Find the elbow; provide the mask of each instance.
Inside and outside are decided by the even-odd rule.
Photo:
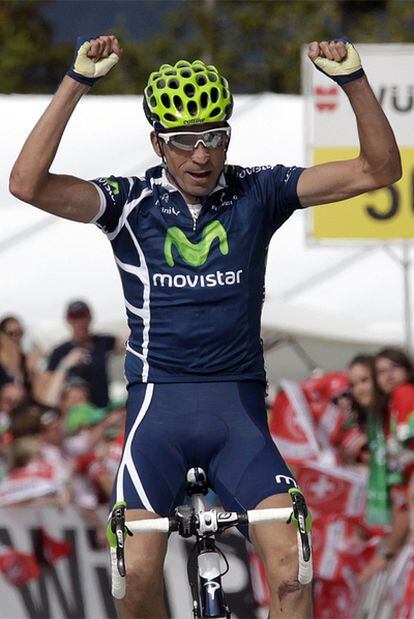
[[[370,190],[375,190],[392,185],[400,180],[402,176],[402,169],[401,160],[399,154],[394,157],[390,159],[387,163],[370,175],[372,180],[372,186]]]
[[[21,179],[19,174],[13,170],[10,176],[9,181],[9,190],[12,195],[22,201],[28,203],[33,203],[35,199],[35,188],[26,183]]]

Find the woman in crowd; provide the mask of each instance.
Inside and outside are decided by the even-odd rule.
[[[366,520],[367,525],[379,526],[390,525],[390,530],[378,547],[375,555],[366,566],[360,576],[361,581],[365,581],[386,568],[390,559],[397,553],[407,538],[408,532],[408,520],[407,503],[402,498],[399,486],[400,477],[396,475],[392,465],[392,457],[389,451],[389,394],[378,386],[376,371],[377,358],[366,355],[359,355],[350,362],[348,371],[353,401],[354,415],[360,429],[365,433],[366,441],[358,453],[358,460],[367,462],[369,469]]]
[[[32,396],[37,397],[38,378],[40,377],[39,366],[42,356],[41,352],[37,347],[27,355],[22,348],[22,341],[24,334],[24,330],[20,321],[15,316],[9,315],[0,320],[0,387],[9,382],[13,382],[24,387],[29,397]]]

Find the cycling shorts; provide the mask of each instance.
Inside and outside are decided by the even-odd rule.
[[[262,500],[275,494],[284,493],[297,484],[269,434],[264,397],[264,385],[260,382],[201,382],[203,383],[134,384],[129,387],[124,450],[115,482],[112,503],[125,500],[128,509],[146,509],[164,517],[171,514],[175,507],[184,502],[186,470],[195,466],[202,467],[206,472],[210,485],[226,511],[238,511],[255,508]]]

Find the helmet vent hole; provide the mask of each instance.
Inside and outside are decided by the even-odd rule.
[[[149,86],[146,91],[146,94],[148,98],[152,96],[153,92],[153,90],[152,86]]]
[[[190,115],[194,117],[195,116],[196,116],[198,112],[198,108],[197,104],[194,100],[187,102],[187,109]]]
[[[216,103],[218,101],[219,97],[219,90],[215,87],[214,86],[211,90],[210,94],[212,103]]]
[[[171,106],[171,103],[169,95],[167,93],[163,93],[161,96],[161,101],[164,106],[168,108]]]
[[[190,65],[190,63],[188,61],[182,60],[178,62],[177,62],[175,66],[178,68],[187,67],[191,66]]]
[[[200,98],[200,104],[202,109],[206,109],[209,103],[209,97],[207,93],[206,92],[202,92]]]
[[[195,93],[195,88],[193,84],[189,83],[186,83],[184,87],[184,93],[185,93],[187,97],[193,97]]]
[[[204,70],[204,67],[199,65],[197,66],[193,66],[193,71],[198,73],[199,72]]]
[[[156,98],[153,96],[152,96],[149,101],[149,103],[152,108],[156,107],[157,103]]]
[[[158,71],[156,74],[155,72],[152,76],[152,79],[155,80],[159,79],[161,76],[161,75]]]
[[[165,88],[166,83],[164,79],[159,79],[156,84],[156,85],[158,89],[162,89]]]
[[[185,78],[190,78],[191,76],[191,71],[187,68],[180,70],[180,72],[181,76]]]
[[[206,76],[204,75],[197,75],[196,80],[198,85],[200,86],[204,86],[207,82]]]
[[[219,115],[221,111],[219,107],[214,108],[211,112],[210,115],[212,117]]]
[[[164,113],[164,119],[171,122],[176,122],[177,120],[176,116],[170,113],[166,113],[165,115]]]
[[[214,73],[210,73],[209,72],[208,77],[211,82],[217,82],[218,78],[216,74]]]
[[[164,71],[164,75],[167,76],[175,76],[177,75],[177,71],[173,69],[165,72]]]
[[[178,89],[179,87],[179,83],[177,79],[176,79],[173,78],[168,81],[168,86],[173,89]]]
[[[180,112],[182,112],[184,107],[183,104],[183,102],[180,96],[176,95],[174,95],[173,100],[174,105],[176,109]]]

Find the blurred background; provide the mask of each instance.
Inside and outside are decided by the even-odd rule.
[[[92,178],[104,175],[137,175],[158,162],[149,145],[149,127],[142,112],[142,92],[150,72],[163,63],[198,58],[216,65],[229,80],[236,99],[228,161],[242,165],[309,165],[309,106],[314,93],[303,91],[303,45],[312,40],[325,40],[344,35],[359,44],[411,44],[414,37],[414,0],[321,1],[131,0],[101,1],[79,0],[0,0],[0,435],[0,593],[10,617],[116,617],[116,611],[108,590],[103,530],[106,507],[122,450],[124,416],[123,345],[128,335],[121,287],[109,244],[97,229],[54,218],[16,200],[8,192],[8,175],[24,141],[69,67],[77,35],[117,34],[124,48],[123,60],[83,99],[66,131],[52,171]],[[395,240],[367,243],[310,243],[308,213],[296,212],[276,234],[269,249],[262,332],[269,383],[269,418],[272,435],[305,491],[315,517],[316,616],[321,619],[385,618],[410,619],[414,601],[413,507],[408,499],[413,443],[400,444],[405,485],[393,501],[401,522],[367,523],[366,493],[373,451],[368,418],[374,408],[384,433],[400,386],[405,389],[401,415],[414,432],[414,372],[412,361],[413,222],[406,226],[404,244]],[[226,541],[233,578],[228,585],[235,617],[266,617],[270,597],[258,557],[234,534]],[[173,566],[184,565],[190,547],[174,541],[165,573],[170,617],[182,618],[190,602],[183,572]],[[414,66],[403,75],[404,90],[395,95],[394,82],[387,82],[387,91],[374,88],[389,116],[399,113],[414,128]],[[358,352],[365,354],[356,364],[370,387],[361,398],[356,386],[362,376],[347,367]],[[402,371],[392,389],[377,383],[378,371]],[[412,190],[413,162],[409,158],[402,182]],[[405,147],[414,147],[408,132],[397,136]],[[383,547],[391,541],[393,557],[384,559]],[[385,356],[374,357],[383,346],[391,347]],[[404,208],[412,212],[411,200],[405,198]],[[395,79],[405,72],[396,64]]]

